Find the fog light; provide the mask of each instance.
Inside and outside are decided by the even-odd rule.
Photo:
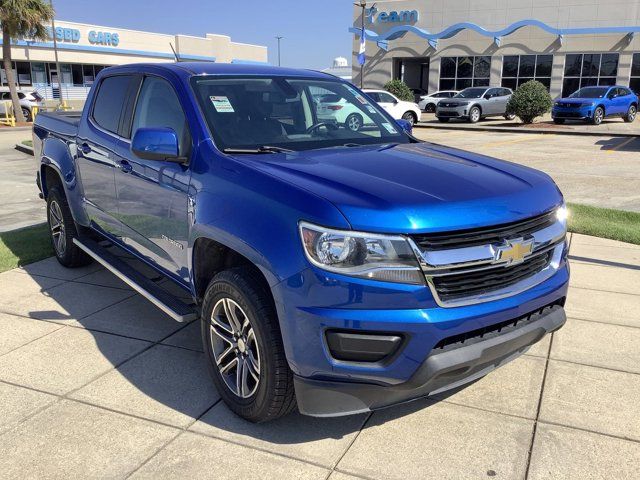
[[[337,360],[355,362],[368,362],[372,363],[382,361],[391,357],[398,351],[402,342],[402,337],[397,335],[364,334],[339,331],[328,331],[326,334],[327,343],[331,356]]]

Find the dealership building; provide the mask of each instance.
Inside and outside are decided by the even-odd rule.
[[[528,80],[535,79],[547,86],[552,96],[567,95],[583,86],[620,84],[631,87],[640,93],[640,0],[617,0],[613,2],[593,0],[450,0],[392,0],[367,3],[364,16],[366,48],[366,62],[362,70],[357,61],[361,34],[362,8],[354,7],[353,24],[349,31],[353,33],[353,82],[358,86],[364,77],[364,87],[379,87],[391,79],[402,79],[412,88],[433,92],[442,89],[462,89],[472,86],[502,86],[514,89]]]
[[[60,98],[60,89],[65,100],[84,100],[98,72],[108,66],[139,62],[174,62],[175,58],[173,50],[181,61],[210,61],[224,63],[267,63],[267,47],[235,42],[225,35],[207,34],[203,37],[161,34],[117,28],[60,21],[55,21],[55,30],[49,28],[50,38],[44,41],[34,41],[27,39],[13,40],[11,49],[15,76],[21,89],[36,89],[47,99]],[[54,36],[57,44],[59,70],[55,61]],[[6,74],[2,68],[1,77],[2,87],[7,85]]]

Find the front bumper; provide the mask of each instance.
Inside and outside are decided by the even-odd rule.
[[[441,107],[439,104],[436,108],[436,117],[441,118],[468,118],[470,105],[466,105],[457,107]]]
[[[553,107],[551,115],[553,119],[576,120],[590,120],[593,116],[593,111],[595,107],[568,108],[558,107]]]
[[[434,349],[407,382],[396,385],[386,386],[367,383],[341,382],[316,380],[294,376],[295,391],[300,412],[307,415],[324,417],[354,414],[368,411],[447,391],[473,381],[525,353],[529,347],[540,340],[547,334],[559,329],[567,321],[563,306],[554,305],[528,315],[517,325],[512,328],[504,327],[501,331],[486,334],[476,339],[471,339],[439,349]]]

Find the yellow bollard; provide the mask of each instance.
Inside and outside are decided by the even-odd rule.
[[[13,112],[13,106],[11,101],[6,100],[1,103],[4,105],[4,118],[0,117],[0,122],[9,126],[14,127],[16,126],[16,121],[15,116]]]
[[[39,107],[37,106],[32,106],[31,109],[31,114],[32,120],[35,119],[35,118],[39,112]]]

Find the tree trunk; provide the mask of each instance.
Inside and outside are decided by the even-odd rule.
[[[3,46],[2,50],[3,56],[3,64],[8,84],[15,117],[17,122],[25,122],[26,120],[23,115],[16,87],[16,82],[13,73],[11,57],[11,45],[9,32],[3,27],[2,31],[3,41]]]

